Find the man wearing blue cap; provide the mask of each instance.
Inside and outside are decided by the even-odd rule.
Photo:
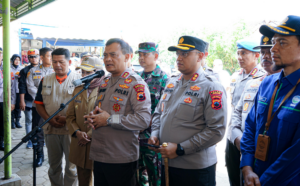
[[[167,84],[153,115],[151,136],[147,142],[154,145],[160,145],[165,142],[168,143],[167,147],[161,147],[157,149],[149,148],[162,154],[162,158],[169,158],[169,168],[168,173],[171,186],[192,186],[199,185],[216,186],[215,176],[217,159],[215,145],[224,137],[227,118],[227,102],[225,89],[215,78],[206,74],[201,66],[201,62],[204,57],[206,43],[201,39],[189,36],[183,36],[179,38],[178,45],[169,47],[168,51],[176,51],[178,70],[182,73],[177,76],[170,78]],[[165,173],[163,165],[162,172],[162,186],[165,185]]]
[[[266,186],[298,186],[300,182],[300,158],[299,154],[300,144],[300,85],[300,17],[296,16],[288,16],[279,26],[275,27],[263,24],[260,28],[260,32],[264,35],[271,37],[274,45],[271,49],[271,53],[272,59],[275,63],[274,70],[283,69],[280,73],[272,75],[266,77],[261,84],[255,99],[254,104],[245,122],[245,130],[241,142],[241,151],[242,153],[241,164],[245,185]]]
[[[240,71],[233,74],[232,77],[230,86],[232,114],[234,113],[234,109],[238,102],[244,90],[246,83],[251,80],[258,77],[262,77],[265,73],[260,64],[256,64],[258,63],[259,54],[260,50],[258,49],[252,49],[260,44],[248,39],[244,39],[237,42],[237,54],[239,66],[241,67]],[[227,143],[225,153],[226,151],[225,157],[226,165],[231,186],[239,186],[241,183],[240,174],[240,167],[239,169],[240,161],[240,152],[236,145],[230,141],[230,135],[228,135]],[[235,142],[239,143],[240,138]],[[230,119],[229,128],[232,121]]]

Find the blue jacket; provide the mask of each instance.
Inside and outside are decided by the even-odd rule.
[[[297,86],[293,94],[287,99],[283,105],[277,112],[270,125],[269,131],[265,134],[271,138],[268,156],[266,161],[255,160],[254,156],[257,142],[258,135],[264,132],[270,103],[273,92],[277,84],[280,83],[275,99],[272,114],[274,113],[285,96],[296,84],[300,76],[300,69],[299,69],[286,77],[284,77],[283,71],[279,73],[266,77],[263,81],[256,96],[254,105],[245,121],[245,130],[241,142],[241,147],[242,157],[240,167],[248,166],[252,166],[254,171],[260,178],[261,186],[296,186],[300,185],[300,85]]]

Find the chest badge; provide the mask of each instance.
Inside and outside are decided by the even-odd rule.
[[[41,73],[41,71],[40,70],[36,70],[35,73]]]
[[[126,89],[131,88],[125,84],[121,85],[120,83],[119,86],[120,87]]]
[[[123,99],[119,97],[114,97],[116,96],[113,97],[117,102],[122,101],[123,101]]]
[[[124,74],[120,77],[127,78],[129,76],[129,72],[124,72]]]
[[[199,76],[198,72],[197,74],[196,72],[191,79],[191,81],[196,81]]]
[[[116,112],[118,112],[120,109],[120,105],[118,104],[114,104],[113,106],[113,110]]]
[[[164,94],[162,98],[164,101],[166,99],[167,95],[168,94]]]
[[[189,97],[187,98],[185,98],[184,101],[186,103],[192,103],[192,99]]]
[[[103,84],[102,83],[101,87],[106,87],[107,85],[107,83]]]
[[[132,82],[132,79],[130,78],[127,79],[126,80],[125,78],[124,83],[129,84]]]
[[[236,82],[236,79],[232,79],[232,82]]]
[[[249,103],[245,103],[243,107],[243,111],[247,111],[249,106]]]
[[[252,85],[251,83],[251,87],[254,87],[252,88],[257,87],[260,85],[256,82],[255,81]]]
[[[213,90],[215,91],[210,91],[209,93],[211,97],[212,101],[212,105],[211,106],[214,110],[218,110],[222,108],[222,101],[221,103],[223,92],[218,90]]]
[[[195,85],[196,86],[192,86],[191,85],[190,90],[197,91],[201,89],[201,88]]]
[[[169,85],[168,83],[167,88],[173,88],[174,86],[172,83],[170,84]]]
[[[245,97],[245,99],[250,99],[251,97],[250,93],[249,95],[248,93]]]
[[[298,95],[297,95],[293,97],[292,102],[292,103],[296,104],[300,102],[300,96]]]

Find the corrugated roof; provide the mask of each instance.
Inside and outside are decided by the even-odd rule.
[[[46,5],[50,3],[56,1],[54,0],[11,0],[11,20],[14,20],[19,18],[29,13]],[[2,3],[0,0],[0,14],[2,15]],[[0,25],[2,25],[2,16],[0,18]]]

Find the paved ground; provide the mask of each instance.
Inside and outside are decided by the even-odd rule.
[[[26,144],[23,144],[19,149],[12,154],[12,172],[15,173],[21,177],[23,186],[27,186],[32,185],[33,181],[32,180],[33,176],[32,167],[32,163],[33,149],[26,149]],[[218,160],[216,177],[217,181],[217,186],[229,186],[229,184],[226,167],[225,166],[225,155],[224,153],[226,144],[226,140],[224,139],[219,143],[217,145],[217,150]],[[42,167],[37,168],[37,186],[50,186],[49,178],[47,172],[49,167],[46,147],[44,147],[45,158],[45,162],[44,162]],[[22,112],[22,118],[21,123],[24,128],[18,129],[12,129],[12,147],[16,146],[20,142],[22,138],[26,134],[24,127],[25,123],[24,119],[24,115]],[[0,177],[4,177],[4,163],[0,165]],[[0,156],[3,157],[4,155],[3,151],[0,151]]]

